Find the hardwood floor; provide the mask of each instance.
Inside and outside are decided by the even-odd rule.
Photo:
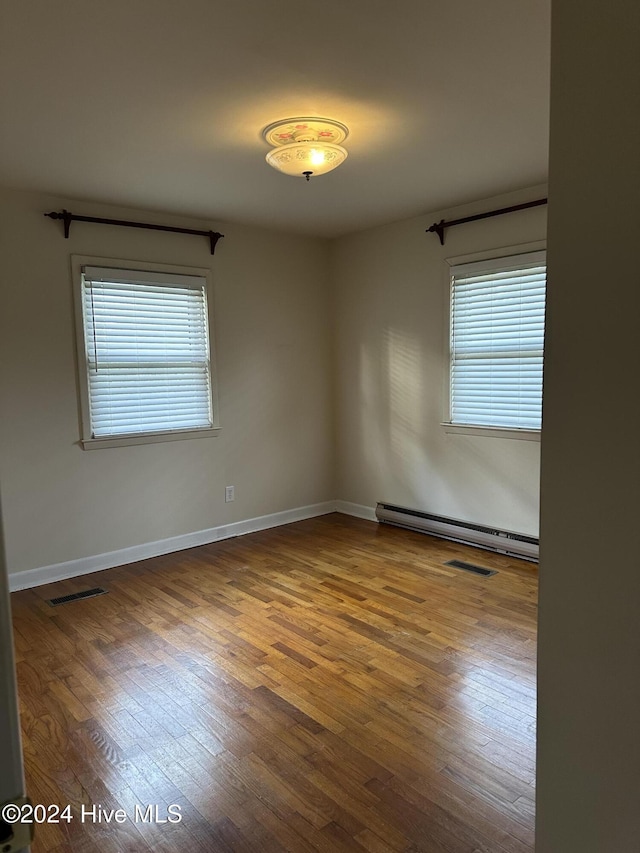
[[[71,805],[72,822],[37,826],[33,852],[217,851],[374,851],[425,851],[429,853],[525,853],[533,851],[536,571],[530,564],[421,535],[334,514],[12,595],[28,789],[33,803]],[[157,805],[161,819],[171,804],[181,807],[181,823],[136,823],[135,805]],[[50,608],[45,599],[100,585],[109,594]],[[442,565],[455,557],[500,570],[488,579]],[[103,822],[81,821],[81,805],[102,807]],[[126,811],[124,823],[107,822],[103,817],[119,807]]]

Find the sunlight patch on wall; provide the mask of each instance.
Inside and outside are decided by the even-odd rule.
[[[424,369],[425,354],[418,339],[402,329],[388,328],[383,331],[381,340],[364,342],[360,345],[358,383],[360,405],[357,410],[359,419],[358,438],[367,464],[368,476],[377,483],[376,489],[384,491],[386,498],[392,498],[396,484],[409,489],[414,498],[414,505],[421,506],[424,502],[426,484],[424,473],[429,464],[426,420],[427,414]]]
[[[424,472],[429,463],[427,448],[425,368],[426,356],[418,339],[402,329],[391,328],[384,331],[384,380],[386,388],[389,436],[389,445],[396,469],[401,472],[401,476],[418,502],[424,487]]]

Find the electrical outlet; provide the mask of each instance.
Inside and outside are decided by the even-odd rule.
[[[232,484],[231,486],[225,486],[225,502],[230,502],[234,501],[235,497],[235,488]]]

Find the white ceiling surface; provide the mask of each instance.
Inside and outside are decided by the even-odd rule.
[[[217,221],[241,221],[329,237],[547,181],[550,0],[265,0],[4,0],[0,10],[0,183],[14,187],[42,190],[70,197],[205,217]],[[349,126],[348,159],[337,171],[309,181],[282,175],[266,165],[262,128],[275,120],[299,115],[331,117]]]

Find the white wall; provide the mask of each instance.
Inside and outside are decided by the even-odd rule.
[[[8,567],[11,573],[99,554],[334,498],[330,358],[330,305],[327,278],[327,247],[324,241],[224,223],[206,223],[150,212],[117,208],[5,190],[0,194],[2,279],[0,290],[0,464]],[[88,451],[80,448],[72,293],[68,258],[72,253],[212,268],[222,433],[217,437]],[[65,207],[76,213],[219,230],[225,234],[212,258],[206,238],[77,223],[72,224],[70,240],[63,239],[61,223],[44,218],[43,213]],[[236,485],[236,502],[224,504],[224,485]]]
[[[640,850],[640,677],[640,567],[637,527],[640,519],[639,378],[638,322],[640,315],[639,237],[640,231],[640,62],[640,6],[636,0],[587,0],[579,5],[569,0],[554,0],[552,7],[552,63],[548,305],[542,451],[539,664],[537,849],[538,853],[631,853]]]
[[[435,235],[424,232],[434,221],[464,216],[546,196],[546,187],[538,187],[451,210],[440,211],[342,238],[331,245],[332,275],[334,285],[336,406],[338,498],[370,507],[383,501],[534,535],[538,534],[539,442],[447,434],[441,426],[445,407],[447,274],[446,258],[544,240],[546,235],[546,210],[545,206],[448,229],[443,248]]]

